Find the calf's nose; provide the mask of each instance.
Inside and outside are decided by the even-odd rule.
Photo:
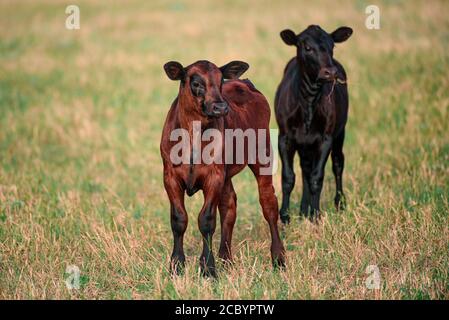
[[[229,111],[229,107],[227,103],[225,102],[214,102],[213,105],[213,113],[218,116],[222,115],[226,115]]]
[[[337,73],[338,71],[336,67],[334,66],[330,67],[326,67],[321,69],[319,74],[319,78],[322,79],[331,81],[336,79]]]

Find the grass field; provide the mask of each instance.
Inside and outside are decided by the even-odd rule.
[[[66,30],[65,1],[0,1],[0,299],[68,299],[241,299],[449,299],[449,76],[449,3],[445,1],[182,1],[116,1],[76,1],[81,13],[81,30]],[[188,200],[189,224],[185,239],[187,260],[186,275],[172,278],[167,270],[172,244],[168,201],[163,186],[159,143],[163,121],[179,87],[164,74],[162,64],[176,59],[185,65],[204,58],[221,65],[236,59],[246,61],[252,66],[246,74],[272,103],[284,66],[295,50],[282,43],[278,33],[286,27],[299,31],[313,23],[331,31],[344,24],[354,28],[354,36],[336,48],[335,56],[347,69],[350,94],[350,116],[345,147],[346,161],[344,188],[349,203],[345,213],[333,210],[334,182],[328,162],[322,201],[324,217],[318,226],[298,218],[301,184],[299,171],[292,201],[292,224],[281,229],[288,259],[286,271],[271,270],[268,227],[259,208],[256,183],[248,169],[234,179],[238,200],[238,216],[234,234],[235,265],[230,268],[219,267],[218,281],[202,278],[197,267],[202,244],[196,217],[203,201],[200,192]],[[381,11],[381,30],[365,29],[365,6],[377,3]],[[66,267],[74,264],[80,271],[80,289],[66,288]],[[376,264],[381,275],[380,289],[368,289],[366,268]],[[276,193],[280,195],[280,169],[275,176]],[[214,237],[214,252],[218,252],[219,226]],[[273,116],[270,127],[277,128]]]

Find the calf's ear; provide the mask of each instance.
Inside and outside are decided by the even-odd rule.
[[[345,26],[337,29],[331,33],[331,37],[332,37],[335,43],[338,43],[346,41],[352,34],[353,32],[354,31],[350,28]]]
[[[249,68],[249,64],[245,62],[241,61],[232,61],[227,64],[219,68],[222,73],[224,79],[237,79]]]
[[[296,45],[297,43],[297,37],[295,33],[291,30],[290,29],[286,29],[281,32],[280,35],[283,41],[288,45]]]
[[[184,78],[184,74],[185,72],[183,67],[179,62],[173,61],[169,61],[171,62],[167,62],[164,66],[164,69],[168,77],[172,80],[181,80]]]

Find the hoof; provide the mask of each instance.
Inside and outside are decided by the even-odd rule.
[[[213,256],[211,256],[207,259],[204,257],[200,257],[200,262],[201,274],[203,277],[212,278],[217,278],[217,275],[215,266],[215,262]]]
[[[271,249],[272,263],[275,270],[278,269],[285,269],[285,250],[282,244],[278,245],[280,246],[273,246]]]
[[[313,224],[318,224],[321,220],[322,216],[320,212],[316,212],[312,214],[311,214],[309,218],[310,222],[315,223]]]
[[[184,273],[185,265],[185,257],[178,257],[174,256],[171,258],[170,267],[170,273],[173,275],[181,275]]]
[[[217,274],[215,268],[204,268],[206,269],[201,268],[201,275],[206,278],[211,278],[215,279],[217,278]]]
[[[219,257],[222,263],[227,266],[233,265],[234,262],[231,255],[228,253],[219,253]]]
[[[287,214],[280,214],[280,218],[282,223],[285,225],[290,223],[290,216]]]
[[[346,208],[346,199],[344,195],[340,196],[341,195],[337,195],[334,200],[335,207],[338,211],[347,209]]]
[[[273,268],[276,270],[285,270],[286,265],[285,258],[284,254],[282,254],[272,259]]]

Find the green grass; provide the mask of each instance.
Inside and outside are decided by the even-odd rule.
[[[110,5],[100,1],[77,1],[81,11],[81,30],[65,30],[65,4],[49,1],[0,2],[0,299],[32,298],[209,299],[223,298],[324,299],[449,299],[449,143],[448,132],[449,7],[446,1],[380,1],[381,29],[376,31],[364,28],[365,8],[370,1],[325,2],[255,1],[196,2],[136,1]],[[282,43],[278,33],[286,27],[299,31],[313,23],[331,31],[342,24],[354,28],[354,36],[336,48],[335,56],[347,68],[350,94],[350,114],[345,145],[346,165],[343,184],[349,202],[346,212],[336,213],[332,206],[334,183],[329,163],[322,200],[324,218],[318,226],[297,218],[301,186],[299,168],[291,208],[293,223],[281,230],[288,258],[286,271],[274,272],[270,264],[268,229],[259,207],[256,183],[248,170],[233,179],[238,196],[238,216],[234,234],[235,265],[227,269],[219,264],[219,280],[202,279],[197,268],[202,243],[196,221],[203,200],[200,193],[188,200],[189,224],[185,239],[187,260],[186,275],[172,278],[167,270],[172,243],[167,198],[163,188],[159,141],[165,115],[177,92],[177,84],[167,79],[161,65],[170,60],[178,60],[185,65],[204,58],[221,65],[235,59],[247,61],[251,66],[246,76],[272,101],[285,64],[295,51]],[[365,287],[367,265],[377,265],[381,274],[381,289],[372,291]],[[81,272],[79,290],[67,290],[65,282],[68,265],[77,265]],[[280,195],[280,171],[274,176],[276,192]],[[219,231],[217,227],[213,248],[218,249]],[[271,126],[277,128],[273,116]]]

